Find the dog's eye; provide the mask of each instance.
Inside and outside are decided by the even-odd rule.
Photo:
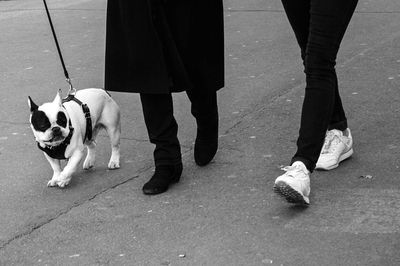
[[[35,110],[32,115],[31,122],[35,130],[38,131],[44,132],[51,127],[50,121],[49,120],[45,113],[43,111]]]
[[[67,119],[64,113],[63,112],[59,112],[57,116],[57,124],[64,128],[66,127],[67,123]]]
[[[50,128],[50,124],[44,123],[43,124],[39,124],[38,126],[38,130],[44,132],[49,128]]]

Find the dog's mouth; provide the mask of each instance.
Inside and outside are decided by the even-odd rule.
[[[64,138],[62,135],[57,135],[59,136],[54,136],[54,137],[48,140],[44,141],[44,143],[48,144],[52,144],[56,143],[61,142],[65,139]]]

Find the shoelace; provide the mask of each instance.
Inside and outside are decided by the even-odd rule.
[[[303,169],[299,166],[284,166],[286,167],[281,167],[281,171],[282,170],[286,172],[288,176],[293,177],[297,176],[294,174],[300,172],[303,174],[306,174]]]
[[[339,136],[332,131],[328,131],[326,135],[323,147],[321,153],[324,154],[332,152],[336,149],[335,148],[340,141],[340,140]]]

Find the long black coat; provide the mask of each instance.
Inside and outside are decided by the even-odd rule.
[[[107,13],[106,36],[105,85],[106,90],[113,91],[146,93],[166,93],[193,89],[198,90],[211,90],[216,91],[224,86],[224,50],[223,9],[222,0],[108,0]]]

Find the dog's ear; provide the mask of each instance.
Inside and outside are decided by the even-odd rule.
[[[28,104],[30,108],[31,113],[32,112],[38,109],[38,105],[36,105],[33,101],[29,95],[28,97]]]
[[[61,93],[61,89],[60,91],[59,89],[54,100],[53,99],[53,103],[54,103],[60,106],[62,105]]]

